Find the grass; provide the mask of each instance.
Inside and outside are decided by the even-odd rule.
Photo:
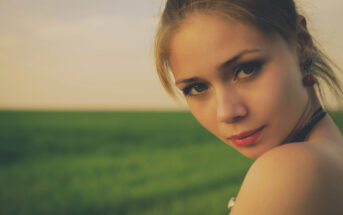
[[[42,214],[83,214],[154,215],[227,214],[226,205],[231,196],[236,195],[245,174],[252,162],[218,140],[199,125],[190,113],[182,112],[27,112],[18,112],[2,111],[0,115],[0,214],[37,215]],[[336,122],[343,128],[343,114],[333,113]]]

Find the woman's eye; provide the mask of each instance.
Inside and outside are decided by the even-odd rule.
[[[260,62],[251,62],[242,65],[237,68],[235,74],[235,79],[241,80],[244,79],[254,76],[257,72],[261,69],[262,65]]]
[[[195,96],[200,94],[204,91],[208,89],[207,85],[202,83],[194,83],[196,84],[192,84],[188,86],[183,89],[183,93],[188,96]]]

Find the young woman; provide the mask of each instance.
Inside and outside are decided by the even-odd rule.
[[[256,159],[246,176],[236,199],[231,201],[232,210],[230,215],[343,215],[343,136],[332,120],[322,107],[319,84],[327,83],[336,94],[338,99],[342,99],[342,89],[332,70],[328,59],[314,44],[306,25],[306,19],[298,13],[293,0],[168,0],[161,19],[159,30],[156,37],[155,56],[157,71],[166,90],[174,97],[179,89],[184,95],[191,111],[197,120],[207,129],[224,142],[247,157]]]

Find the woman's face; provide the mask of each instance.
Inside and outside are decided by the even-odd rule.
[[[283,143],[297,123],[304,111],[309,99],[308,95],[302,84],[302,77],[296,48],[291,47],[279,34],[267,35],[252,25],[240,22],[232,21],[209,15],[194,15],[173,35],[170,45],[170,63],[176,82],[177,87],[183,91],[190,109],[197,120],[207,129],[223,141],[237,150],[244,155],[250,158],[256,158],[268,150]]]

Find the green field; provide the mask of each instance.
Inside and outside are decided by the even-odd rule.
[[[0,214],[8,215],[73,214],[85,215],[89,214],[144,215],[200,215],[227,214],[226,206],[229,199],[237,194],[241,181],[252,162],[218,140],[202,128],[189,113],[183,112],[51,112],[16,112],[2,111],[0,115]],[[336,122],[343,128],[343,114],[333,113]]]

